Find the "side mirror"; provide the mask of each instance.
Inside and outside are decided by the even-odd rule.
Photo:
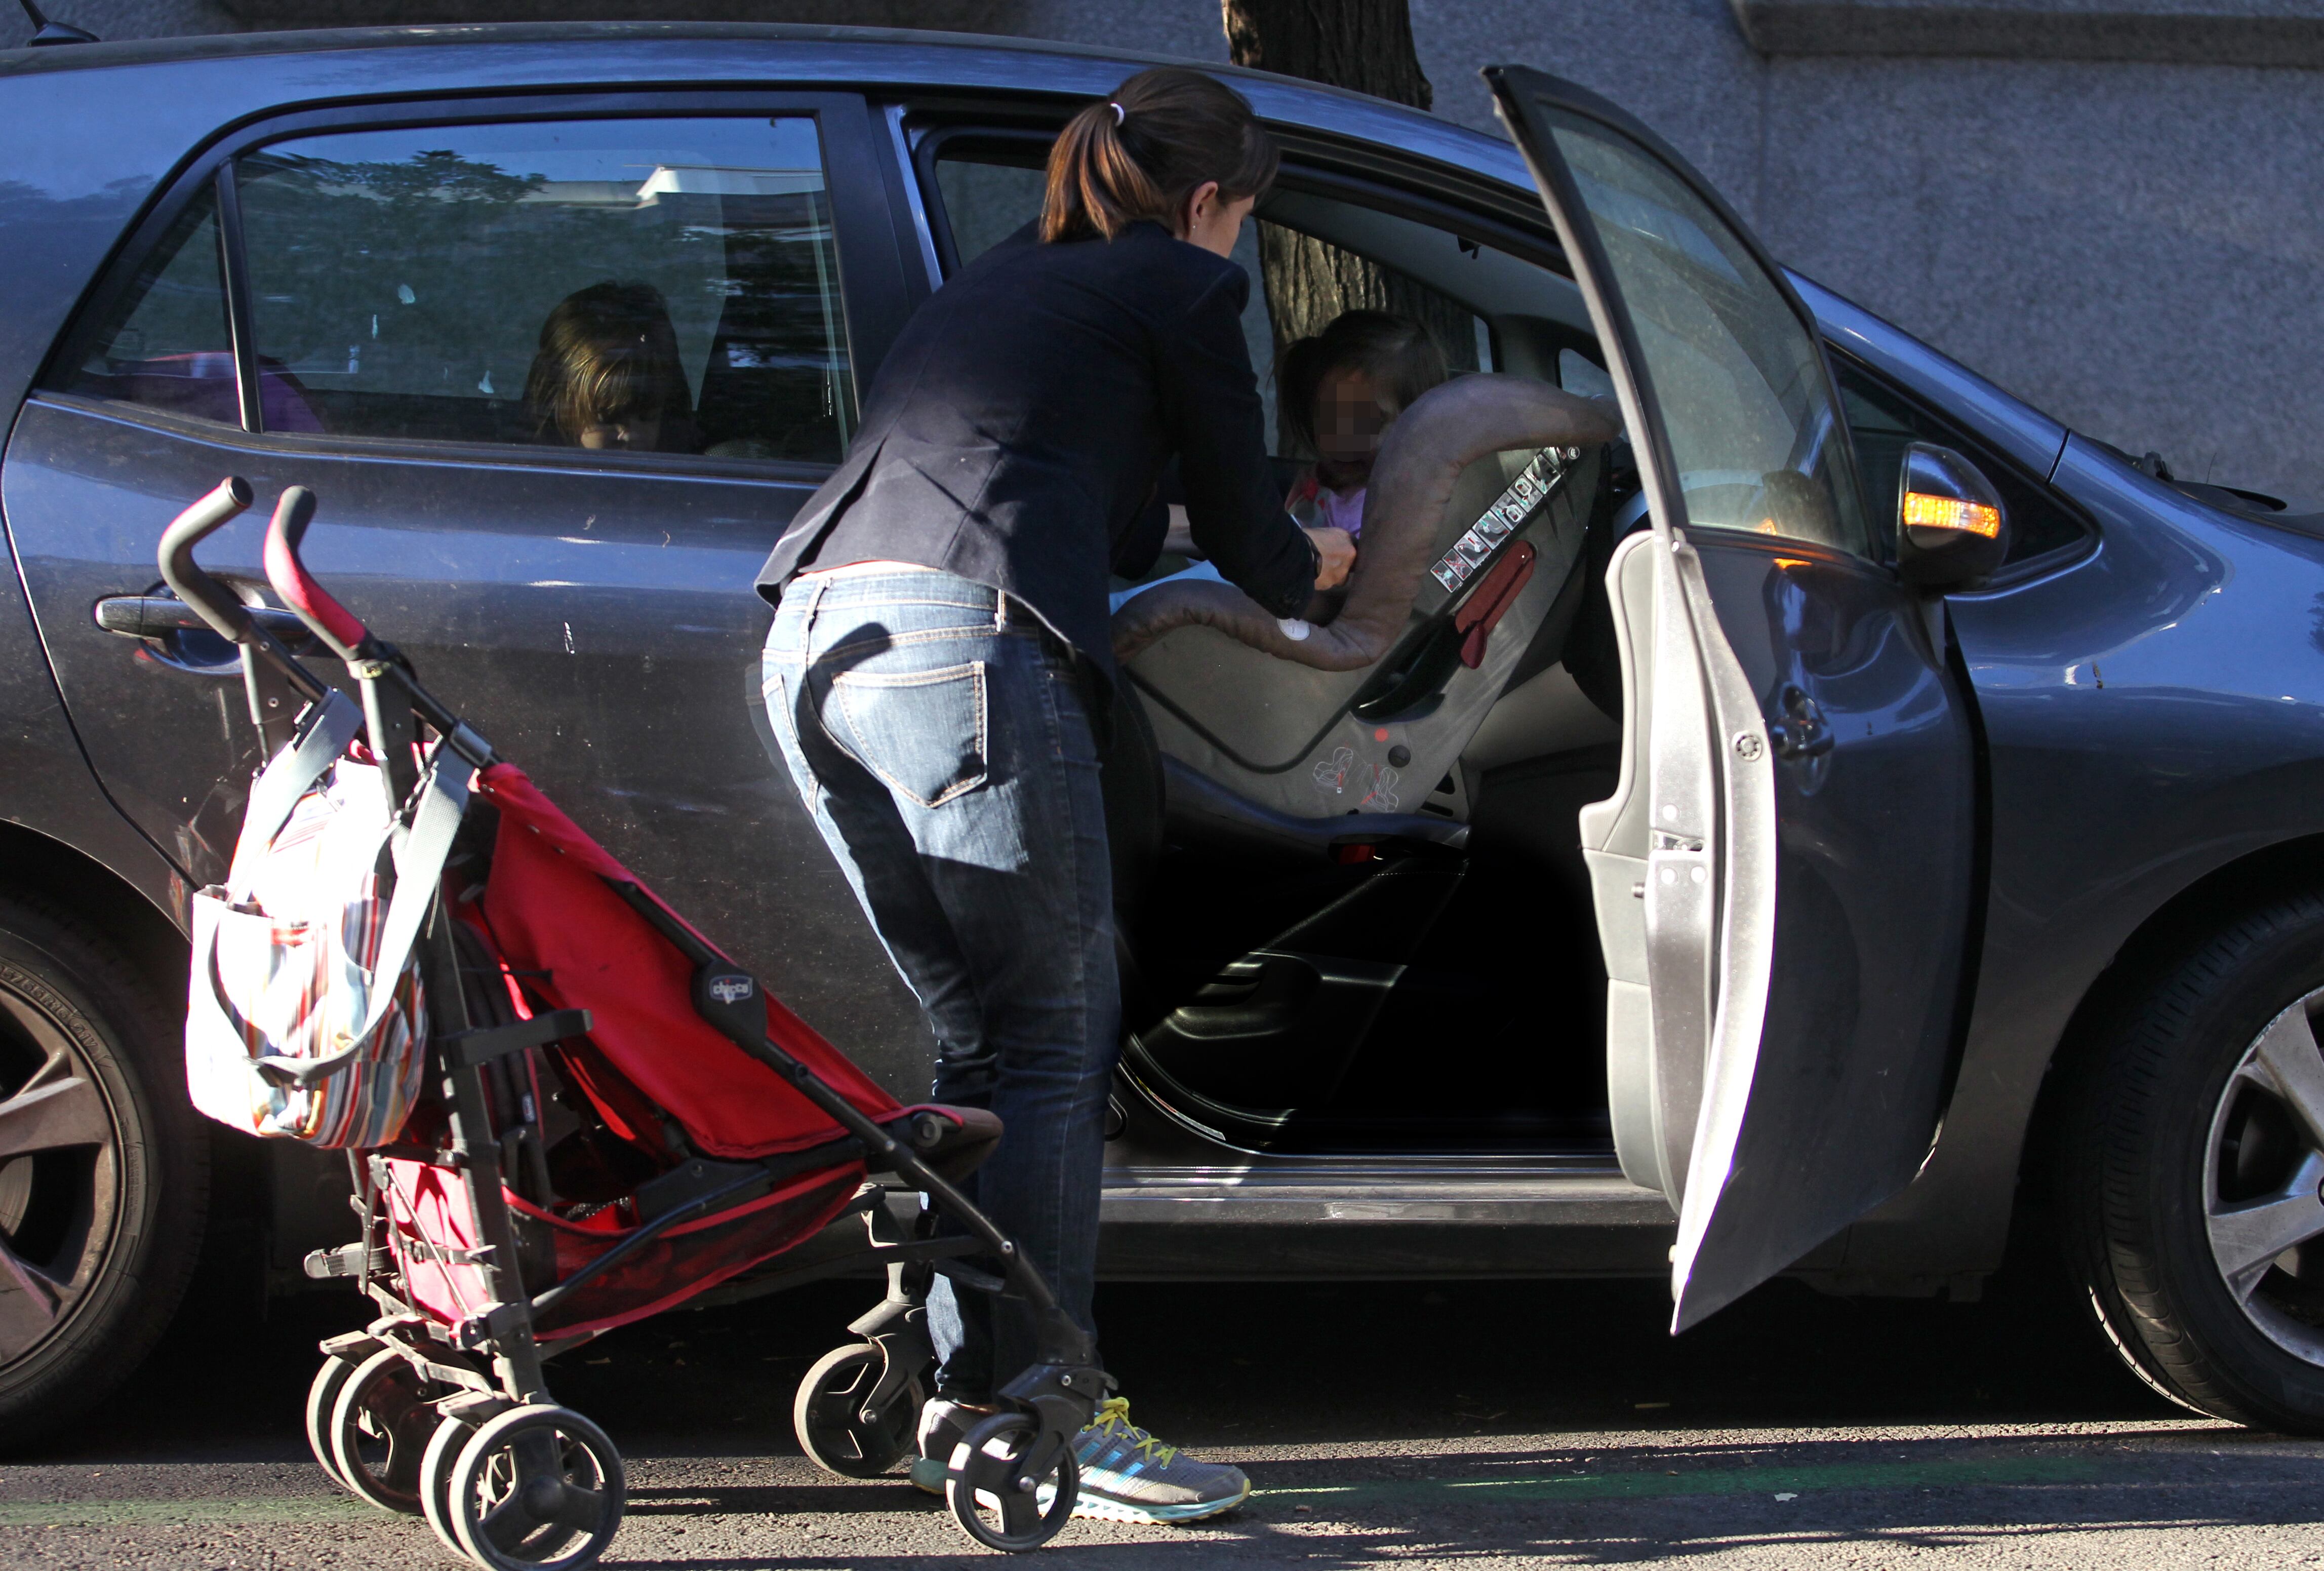
[[[1971,588],[1983,585],[2001,566],[2008,554],[2010,533],[2002,500],[1991,484],[1969,460],[1949,448],[1916,442],[1906,447],[1901,467],[1897,503],[1897,568],[1906,584],[1940,592]]]

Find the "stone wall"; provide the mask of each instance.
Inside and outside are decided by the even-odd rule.
[[[1491,110],[1475,70],[1489,61],[1526,61],[1620,101],[1694,160],[1791,264],[1895,321],[2079,429],[2135,451],[2161,450],[2181,474],[2324,500],[2324,0],[1412,0],[1416,35],[1442,115],[1489,129]],[[57,16],[110,38],[361,22],[654,16],[903,23],[1060,39],[1217,61],[1225,51],[1213,0],[54,0]],[[0,16],[0,45],[17,43],[29,29]]]
[[[2224,63],[2250,58],[2270,21],[2286,57],[2324,64],[2324,5],[2316,0],[2127,0],[2093,30],[2091,0],[1985,0],[1976,8],[1893,0],[1825,5],[1814,0],[1414,0],[1415,31],[1443,113],[1480,125],[1490,113],[1474,69],[1488,60],[1524,60],[1621,102],[1699,163],[1787,263],[1880,313],[2074,427],[2133,451],[2161,450],[2179,473],[2324,502],[2324,69]],[[1784,12],[1783,42],[1815,53],[1759,53],[1737,13],[1755,23]],[[1949,36],[1996,52],[1974,57],[1935,52]],[[2158,30],[2190,62],[2149,60]],[[2128,59],[2059,58],[2109,50]],[[1861,18],[1886,12],[1886,33]]]

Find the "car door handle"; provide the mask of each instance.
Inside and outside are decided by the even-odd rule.
[[[172,596],[114,596],[98,600],[93,608],[94,620],[101,629],[127,637],[146,640],[164,640],[173,633],[188,632],[209,633],[208,625],[192,606]],[[311,642],[312,635],[295,613],[273,607],[252,606],[246,608],[253,620],[294,647]]]
[[[1837,736],[1813,698],[1795,685],[1786,684],[1777,694],[1777,714],[1769,719],[1770,741],[1778,758],[1798,761],[1818,758],[1832,751]]]
[[[175,670],[207,677],[237,676],[243,670],[242,650],[210,628],[193,606],[171,595],[112,596],[98,601],[92,609],[93,619],[101,629],[143,643],[141,657]],[[293,652],[304,652],[314,647],[313,636],[295,614],[272,606],[247,606],[252,621],[275,633]]]

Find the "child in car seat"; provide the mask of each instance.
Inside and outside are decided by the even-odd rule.
[[[1279,361],[1277,384],[1293,434],[1314,455],[1314,461],[1293,485],[1286,505],[1296,522],[1312,531],[1336,529],[1360,541],[1364,502],[1371,468],[1387,429],[1421,394],[1449,379],[1444,357],[1426,328],[1415,319],[1383,311],[1355,309],[1335,318],[1321,334],[1294,341]],[[1193,578],[1219,578],[1210,564],[1199,562],[1177,573],[1150,580],[1110,596],[1112,610],[1158,583]],[[1191,545],[1176,506],[1165,549],[1183,551]]]
[[[1388,426],[1420,395],[1448,379],[1444,357],[1424,325],[1412,319],[1383,311],[1359,310],[1342,313],[1320,335],[1296,341],[1285,351],[1278,384],[1295,432],[1316,456],[1313,466],[1294,486],[1286,505],[1303,525],[1341,528],[1360,540],[1364,499],[1373,462]]]
[[[525,404],[536,440],[592,448],[691,453],[696,446],[693,410],[666,299],[652,284],[607,280],[576,291],[556,305],[544,322],[525,391]]]

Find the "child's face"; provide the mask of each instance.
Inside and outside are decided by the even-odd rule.
[[[657,446],[661,420],[659,412],[649,415],[631,414],[619,419],[597,422],[585,427],[579,434],[579,445],[589,449],[622,449],[652,451]]]
[[[1358,483],[1367,476],[1385,430],[1394,417],[1383,405],[1372,378],[1360,368],[1342,367],[1326,374],[1319,385],[1313,415],[1319,457],[1351,478],[1340,484]]]

